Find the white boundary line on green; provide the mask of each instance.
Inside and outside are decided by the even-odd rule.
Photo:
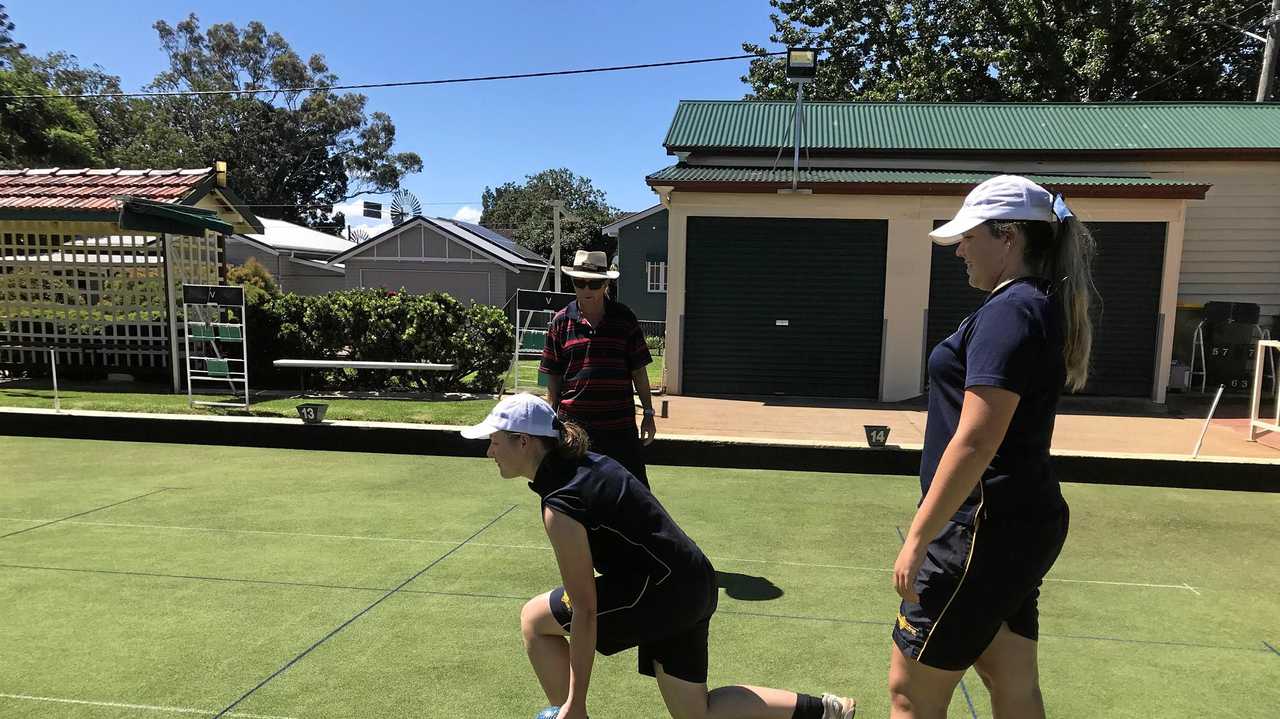
[[[247,534],[343,540],[441,544],[456,545],[458,541],[428,539],[286,532],[262,530],[234,529],[67,520],[62,524],[163,530]],[[892,573],[891,568],[744,558],[719,556],[708,556],[713,562],[736,562],[827,569]],[[1073,579],[1048,577],[1043,581],[1142,588],[1170,589],[1190,592],[1201,597],[1199,588],[1186,583],[1170,584]],[[472,542],[467,546],[508,549],[551,551],[551,546]],[[24,518],[0,517],[0,521],[43,521]]]
[[[0,693],[0,698],[29,701],[93,706],[183,714],[194,714],[208,716],[215,714],[216,710],[179,707],[149,705],[101,701],[95,701],[16,694]],[[244,719],[294,719],[287,717],[235,712],[227,715]]]

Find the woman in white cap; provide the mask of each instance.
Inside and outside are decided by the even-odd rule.
[[[542,521],[554,551],[563,585],[528,601],[521,613],[522,634],[530,662],[549,701],[559,707],[558,719],[584,719],[587,715],[587,692],[596,650],[606,656],[637,646],[639,673],[654,677],[670,714],[678,719],[852,719],[856,708],[853,700],[825,694],[820,697],[781,690],[734,685],[707,691],[709,623],[719,601],[716,574],[706,556],[676,524],[651,492],[617,461],[588,451],[585,431],[571,423],[563,423],[545,400],[521,393],[500,402],[483,422],[462,432],[466,438],[490,438],[488,453],[504,478],[528,477],[531,489],[540,496]]]
[[[971,665],[988,686],[996,719],[1045,717],[1037,668],[1038,588],[1063,547],[1068,527],[1068,508],[1050,471],[1049,449],[1058,400],[1064,385],[1076,391],[1086,384],[1091,343],[1090,307],[1093,240],[1059,197],[1024,177],[1000,176],[985,181],[969,193],[956,217],[930,234],[938,244],[956,244],[956,255],[964,260],[971,285],[991,293],[980,307],[931,352],[928,362],[930,385],[927,425],[921,465],[922,499],[895,564],[893,581],[902,601],[894,629],[889,681],[893,718],[944,718],[956,685]]]

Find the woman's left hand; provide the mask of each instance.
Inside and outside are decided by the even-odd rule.
[[[913,603],[920,601],[915,589],[915,582],[923,562],[928,544],[918,543],[908,539],[904,544],[895,562],[893,573],[893,579],[896,592],[903,599]]]

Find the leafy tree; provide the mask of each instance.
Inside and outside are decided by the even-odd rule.
[[[83,67],[75,55],[57,50],[43,57],[30,57],[31,66],[48,89],[56,94],[73,95],[104,93],[122,93],[120,78],[108,73],[100,66]],[[93,154],[103,164],[112,159],[113,150],[121,145],[140,130],[140,118],[133,110],[142,100],[123,98],[69,98],[62,101],[71,103],[90,120],[96,132],[96,142]]]
[[[910,101],[1009,101],[1252,100],[1263,46],[1227,24],[1255,28],[1269,11],[1268,2],[1229,0],[1072,0],[1064,3],[1041,0],[924,0],[917,2],[874,2],[867,0],[771,0],[774,28],[768,41],[783,45],[831,48],[823,53],[814,87],[806,93],[819,100]],[[748,99],[790,99],[795,89],[785,82],[783,60],[763,57],[753,61],[744,81],[752,87]],[[766,48],[747,41],[744,50],[764,55]]]
[[[70,100],[50,97],[0,99],[0,166],[9,169],[28,167],[67,166],[84,166],[94,164],[100,159],[99,140],[92,118]],[[45,68],[41,61],[26,54],[24,45],[13,38],[14,24],[10,19],[4,5],[0,4],[0,95],[53,95]]]
[[[482,225],[513,231],[515,239],[525,246],[550,258],[554,239],[552,209],[546,202],[552,200],[564,200],[566,211],[580,218],[579,222],[562,222],[561,259],[567,264],[577,249],[610,250],[609,243],[600,233],[600,228],[612,222],[621,215],[618,209],[608,205],[604,192],[594,187],[589,178],[577,176],[567,168],[545,170],[526,177],[523,183],[508,182],[496,188],[485,187],[482,197]]]
[[[0,68],[4,67],[13,55],[21,52],[25,49],[25,45],[14,40],[12,34],[15,28],[14,23],[10,20],[4,4],[0,4]]]
[[[244,286],[246,297],[246,303],[257,304],[264,300],[280,296],[281,290],[277,282],[268,269],[253,257],[249,257],[243,265],[234,265],[228,268],[226,279],[228,284]]]
[[[0,95],[42,95],[47,97],[0,99],[0,167],[11,169],[27,167],[83,167],[97,164],[100,160],[98,134],[92,118],[69,99],[52,97],[44,76],[33,59],[19,52],[9,55],[8,69],[0,69]]]
[[[227,160],[235,189],[263,216],[316,225],[335,225],[328,207],[364,192],[385,192],[397,188],[406,174],[422,171],[422,159],[414,152],[393,152],[396,130],[391,118],[383,112],[366,113],[366,96],[329,90],[339,79],[318,53],[304,61],[279,33],[269,33],[263,24],[255,21],[240,29],[231,23],[215,24],[203,32],[194,13],[174,27],[162,20],[154,24],[170,65],[146,89],[159,92],[222,90],[252,91],[267,88],[310,88],[261,93],[165,96],[128,103],[128,119],[119,119],[117,126],[128,128],[107,155],[107,162],[124,166],[163,167],[204,166],[215,160]]]

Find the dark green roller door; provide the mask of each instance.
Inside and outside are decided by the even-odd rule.
[[[687,262],[683,352],[683,392],[690,394],[739,394],[877,398],[880,384],[887,221],[847,220],[691,217],[687,222]]]
[[[1094,280],[1102,300],[1094,305],[1093,340],[1090,379],[1083,393],[1116,396],[1151,397],[1158,340],[1159,300],[1163,273],[1166,227],[1165,223],[1091,223],[1090,227],[1098,247],[1094,270]]]
[[[1096,395],[1146,397],[1151,396],[1158,339],[1159,298],[1162,279],[1166,227],[1164,223],[1090,223],[1098,249],[1093,278],[1103,302],[1093,302],[1093,346],[1090,379],[1083,393]],[[986,294],[969,287],[963,261],[954,256],[955,247],[933,247],[926,342],[929,350],[955,330],[963,319],[981,304]]]

